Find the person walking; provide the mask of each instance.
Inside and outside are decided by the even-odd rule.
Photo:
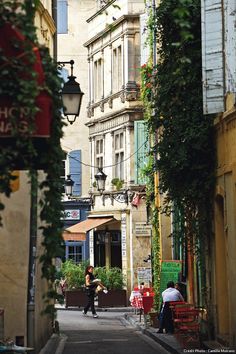
[[[170,302],[179,301],[184,301],[184,299],[180,292],[175,287],[175,285],[173,281],[169,281],[167,284],[167,289],[162,292],[162,303],[160,313],[160,325],[159,329],[156,333],[163,333],[163,329],[165,329],[165,333],[168,333],[173,334],[174,332],[174,327],[171,308],[170,309],[169,304]]]
[[[102,284],[100,279],[95,279],[95,277],[93,273],[94,267],[90,265],[86,267],[85,274],[85,284],[86,292],[88,297],[88,301],[83,311],[83,313],[85,316],[90,308],[91,308],[92,314],[94,318],[97,318],[98,316],[95,310],[94,301],[95,296],[96,292],[96,288],[99,286],[106,294],[107,292],[106,288]]]

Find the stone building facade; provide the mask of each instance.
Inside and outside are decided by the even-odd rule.
[[[227,344],[236,347],[236,307],[234,299],[236,289],[236,187],[236,112],[235,108],[236,76],[235,45],[236,41],[235,18],[236,9],[235,2],[230,0],[225,2],[224,7],[221,1],[217,0],[213,3],[207,0],[202,6],[203,70],[203,86],[204,114],[215,114],[215,124],[217,156],[216,187],[214,202],[214,233],[211,239],[211,252],[209,262],[209,272],[214,333],[215,337]]]
[[[97,11],[88,19],[89,33],[88,39],[84,45],[88,51],[89,84],[88,121],[91,163],[90,178],[91,194],[93,201],[93,208],[89,215],[90,222],[95,218],[110,218],[110,220],[99,227],[92,229],[89,234],[90,246],[90,262],[96,266],[116,266],[121,267],[126,280],[126,286],[129,292],[138,282],[138,273],[140,268],[151,268],[144,261],[151,252],[151,229],[147,219],[145,193],[145,181],[141,174],[141,168],[145,163],[145,153],[148,143],[143,121],[143,111],[140,99],[140,16],[144,11],[144,4],[142,0],[119,1],[117,8],[112,2],[105,4],[98,2]],[[102,194],[97,191],[95,177],[99,167],[107,176],[105,189]],[[147,286],[151,281],[151,277],[147,275]]]
[[[30,181],[27,171],[20,170],[13,173],[19,178],[11,184],[13,193],[8,199],[1,194],[0,198],[5,207],[2,213],[2,227],[0,227],[0,281],[1,285],[0,300],[0,306],[3,310],[4,319],[1,323],[3,324],[2,332],[5,339],[9,338],[19,345],[32,346],[37,354],[48,339],[52,332],[52,326],[51,319],[47,316],[42,316],[41,312],[45,308],[43,296],[47,290],[47,284],[45,280],[42,280],[41,265],[39,262],[39,257],[43,252],[43,248],[41,244],[43,240],[40,230],[32,230],[31,210],[32,206]],[[47,46],[53,56],[53,44],[56,27],[53,18],[53,9],[51,0],[44,1],[39,2],[36,14],[35,21],[39,43]],[[44,176],[40,170],[37,177],[42,181]],[[31,243],[32,237],[35,238],[35,245],[31,248]]]

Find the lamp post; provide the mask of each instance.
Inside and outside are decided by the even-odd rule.
[[[97,183],[97,187],[98,191],[103,192],[105,189],[105,184],[107,176],[103,171],[102,168],[98,168],[98,172],[97,173],[94,177],[95,177]]]
[[[74,62],[75,61],[72,60],[68,61],[59,62],[57,63],[59,67],[60,68],[64,67],[66,64],[70,64],[71,68],[71,73],[69,77],[68,75],[68,80],[64,85],[61,91],[62,100],[63,104],[63,112],[67,119],[70,124],[73,124],[78,116],[79,116],[82,99],[84,93],[81,91],[79,83],[75,81],[75,77],[76,78],[73,74],[73,68]]]
[[[105,201],[106,197],[109,197],[111,199],[112,205],[114,200],[120,203],[124,203],[128,204],[128,202],[132,199],[133,195],[134,194],[127,189],[120,192],[116,192],[110,193],[112,192],[105,192],[104,194],[105,188],[105,184],[107,176],[103,171],[102,168],[98,168],[98,171],[96,175],[94,176],[97,183],[97,190],[102,194],[103,200],[103,205],[105,205]]]
[[[71,175],[67,175],[67,179],[66,179],[64,184],[65,190],[65,194],[69,197],[73,196],[72,195],[72,190],[74,183],[75,182],[71,179]]]

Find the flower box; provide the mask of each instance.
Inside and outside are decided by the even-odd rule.
[[[65,306],[66,308],[71,307],[83,307],[87,304],[88,300],[88,298],[85,291],[81,289],[77,289],[73,290],[66,290],[65,293]]]
[[[116,289],[112,290],[109,290],[107,294],[100,292],[98,294],[98,306],[101,307],[126,307],[127,305],[127,301],[126,290],[120,289]]]

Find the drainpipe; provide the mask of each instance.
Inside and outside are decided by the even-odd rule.
[[[56,32],[54,33],[53,40],[53,56],[55,61],[57,62],[58,49],[57,46],[57,0],[52,0],[52,17],[54,21],[56,29]]]
[[[29,256],[28,279],[28,285],[27,306],[27,346],[35,347],[35,277],[36,257],[37,235],[37,175],[37,171],[34,171],[31,178],[31,198],[30,221],[30,228],[29,251]]]
[[[194,289],[194,257],[192,249],[192,247],[189,241],[188,242],[187,260],[188,268],[188,302],[192,304],[196,303],[195,302]]]
[[[154,186],[155,204],[156,208],[159,208],[160,206],[159,185],[159,175],[155,168],[154,177]],[[154,26],[153,37],[153,68],[155,68],[157,63],[157,57],[156,50],[157,46],[156,39],[156,29]],[[161,231],[160,224],[161,226],[160,214],[159,217],[159,226],[160,246],[160,259],[162,259],[162,250],[161,235]],[[152,14],[155,19],[156,13],[156,1],[152,0]],[[156,145],[158,141],[158,130],[156,130],[154,136],[154,144],[156,147]],[[158,158],[158,156],[157,152],[154,152],[154,155],[155,165]]]

